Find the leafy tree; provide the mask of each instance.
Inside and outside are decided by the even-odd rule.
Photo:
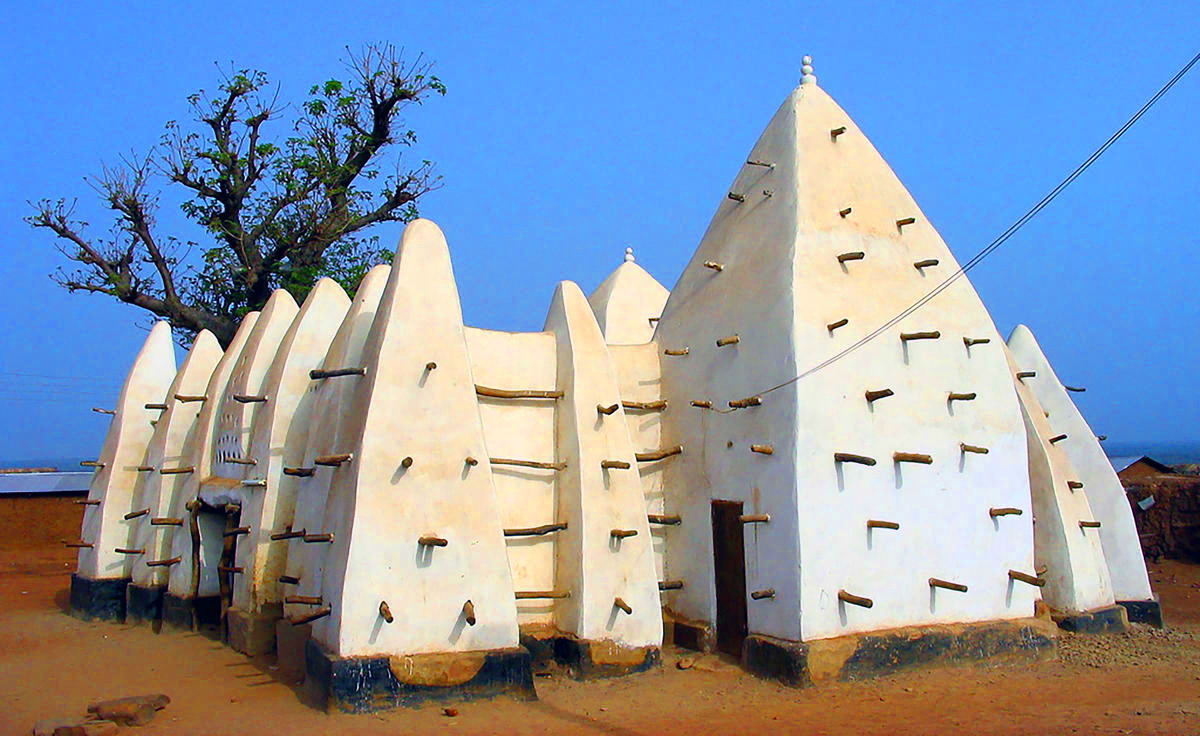
[[[24,221],[54,234],[57,248],[72,264],[51,275],[66,290],[105,294],[169,320],[175,331],[186,336],[208,328],[227,346],[242,316],[263,306],[274,289],[283,287],[301,301],[318,278],[331,276],[352,292],[364,271],[389,256],[368,232],[374,224],[415,219],[418,199],[440,185],[430,161],[409,168],[396,151],[417,141],[400,116],[405,107],[447,90],[422,57],[407,63],[393,46],[369,45],[345,58],[346,81],[331,79],[312,88],[299,106],[282,105],[265,72],[246,69],[222,72],[216,93],[201,91],[188,97],[193,119],[188,124],[169,122],[158,146],[143,156],[129,156],[87,181],[114,216],[108,236],[88,235],[88,224],[74,216],[75,201],[43,199],[31,205],[35,211]],[[162,184],[182,193],[182,213],[206,233],[203,244],[158,230],[156,217]],[[283,140],[268,134],[290,122],[291,131]]]

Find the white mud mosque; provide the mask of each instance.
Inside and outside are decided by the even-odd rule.
[[[70,602],[78,615],[185,627],[220,622],[230,646],[251,655],[275,651],[329,707],[360,711],[426,699],[502,693],[533,697],[533,669],[553,660],[578,677],[617,675],[656,666],[663,643],[735,655],[752,672],[797,685],[867,676],[931,662],[1052,654],[1056,630],[1121,631],[1131,619],[1161,626],[1129,504],[1092,431],[1027,327],[1017,327],[1006,343],[965,276],[885,333],[813,373],[807,370],[853,345],[960,269],[948,247],[866,136],[819,85],[807,58],[803,76],[751,148],[677,284],[669,293],[628,255],[589,298],[571,281],[558,285],[542,332],[512,333],[465,327],[446,240],[428,219],[407,225],[392,265],[371,269],[351,299],[331,280],[320,281],[300,306],[282,289],[245,321],[226,350],[203,331],[177,371],[168,324],[156,324],[125,381],[86,502]]]

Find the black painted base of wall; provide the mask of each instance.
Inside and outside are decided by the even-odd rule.
[[[162,618],[164,624],[177,629],[192,631],[204,626],[220,626],[220,596],[210,596],[195,598],[178,596],[168,592],[163,595]]]
[[[672,642],[677,646],[701,652],[710,652],[715,651],[716,645],[715,631],[712,625],[705,622],[680,619],[674,619],[670,624]]]
[[[552,663],[562,667],[575,679],[595,679],[633,674],[648,670],[661,664],[661,654],[658,647],[623,647],[612,642],[600,642],[585,640],[562,634],[542,635],[521,634],[520,644],[529,652],[535,669],[541,669]]]
[[[124,622],[126,614],[126,588],[130,582],[129,578],[111,579],[91,579],[72,573],[70,589],[70,608],[72,615],[85,620],[98,620]]]
[[[1053,619],[1063,630],[1077,633],[1098,634],[1117,633],[1128,631],[1129,623],[1125,608],[1118,604],[1108,607],[1076,614],[1052,614]]]
[[[140,586],[131,583],[126,590],[126,622],[132,624],[154,624],[162,620],[163,610],[163,601],[166,590],[165,586],[152,586],[148,587]]]
[[[1166,628],[1162,613],[1161,605],[1157,597],[1151,600],[1125,601],[1117,601],[1117,604],[1125,609],[1129,622],[1148,625],[1160,629]]]
[[[328,654],[316,641],[308,639],[305,651],[305,688],[323,709],[350,712],[369,712],[442,700],[465,700],[506,695],[525,700],[536,700],[529,653],[524,648],[404,657],[373,656],[343,658]]]
[[[1012,621],[908,628],[854,635],[811,642],[794,642],[761,635],[750,635],[743,643],[742,664],[750,673],[797,687],[805,686],[826,680],[860,680],[916,668],[1000,659],[1040,659],[1052,656],[1056,649],[1055,632],[1052,623],[1037,619]]]

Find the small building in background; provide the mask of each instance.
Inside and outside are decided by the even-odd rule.
[[[1109,459],[1118,475],[1124,485],[1157,478],[1164,475],[1176,475],[1175,470],[1170,467],[1147,456],[1137,456],[1114,457]]]

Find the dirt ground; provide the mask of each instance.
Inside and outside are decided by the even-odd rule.
[[[77,537],[81,507],[64,498],[0,499],[0,734],[27,734],[38,719],[82,714],[89,701],[152,692],[168,693],[173,702],[137,734],[267,734],[516,733],[686,734],[701,733],[903,734],[1200,734],[1200,566],[1164,561],[1151,570],[1170,628],[1166,633],[1142,628],[1120,636],[1088,637],[1061,634],[1058,660],[1023,665],[958,667],[903,673],[877,680],[796,690],[751,677],[729,662],[705,655],[691,669],[679,670],[675,661],[692,653],[668,648],[661,670],[626,678],[582,683],[559,677],[537,677],[538,701],[487,700],[456,704],[458,716],[443,716],[441,705],[364,715],[324,714],[303,704],[293,688],[277,680],[270,659],[250,660],[202,634],[154,633],[147,628],[77,621],[65,613],[73,554],[59,543]]]

